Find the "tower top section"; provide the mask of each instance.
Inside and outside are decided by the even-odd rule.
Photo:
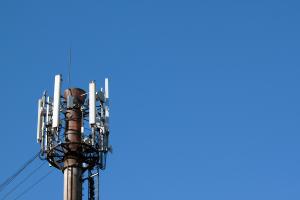
[[[91,81],[88,86],[88,91],[78,88],[66,88],[62,95],[63,81],[61,74],[55,76],[54,81],[54,87],[53,96],[49,96],[46,91],[38,102],[37,142],[41,145],[41,156],[47,159],[51,165],[63,171],[67,164],[63,162],[72,155],[80,159],[79,164],[83,169],[91,169],[96,168],[105,169],[107,153],[112,149],[109,143],[109,92],[108,79],[106,78],[104,82],[104,87],[97,91],[96,81]]]

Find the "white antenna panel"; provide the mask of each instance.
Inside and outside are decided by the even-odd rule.
[[[46,118],[45,122],[46,120],[46,125],[49,125],[49,121],[50,109],[50,98],[48,95],[46,102]]]
[[[109,97],[109,91],[108,78],[105,78],[105,98],[108,99]]]
[[[47,128],[49,124],[50,119],[49,121],[50,111],[50,102],[51,104],[50,99],[50,98],[51,97],[47,96],[46,103],[46,112],[45,116],[46,114],[45,118],[46,126]],[[44,136],[44,151],[46,151],[48,147],[47,147],[48,145],[47,132]]]
[[[37,143],[40,143],[42,138],[42,116],[41,118],[42,110],[42,101],[40,98],[38,101],[38,114],[37,129]]]
[[[55,78],[54,91],[53,108],[53,121],[52,126],[53,128],[57,128],[59,125],[60,102],[60,98],[61,84],[61,75],[56,75]]]
[[[91,125],[96,123],[96,86],[94,81],[93,81],[89,83],[89,124]]]
[[[108,106],[105,106],[105,117],[108,118],[109,118],[109,110]]]

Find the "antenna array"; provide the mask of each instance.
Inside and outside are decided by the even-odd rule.
[[[62,80],[62,75],[55,75],[53,99],[45,90],[43,95],[38,101],[37,141],[40,145],[41,151],[41,156],[48,160],[51,165],[63,171],[67,179],[69,173],[67,169],[77,167],[79,171],[70,172],[71,174],[78,173],[82,174],[85,170],[89,170],[89,174],[94,171],[104,170],[106,166],[106,157],[111,148],[109,144],[109,101],[108,80],[106,77],[104,86],[105,90],[101,89],[97,92],[95,80],[89,83],[89,89],[88,93],[81,89],[77,88],[69,88],[64,91],[64,95],[61,94]],[[68,192],[65,191],[65,200],[68,199]],[[86,179],[94,182],[90,177]],[[91,176],[94,177],[93,173]]]

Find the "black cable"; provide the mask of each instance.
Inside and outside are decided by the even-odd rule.
[[[53,172],[55,170],[49,170],[51,171],[47,171],[49,172],[43,176],[34,183],[27,188],[18,196],[13,200],[15,200],[19,199],[21,197],[31,190],[32,189],[43,180]]]
[[[39,156],[40,152],[39,150],[33,157],[29,160],[16,172],[11,176],[4,181],[4,182],[0,184],[0,192],[8,185],[23,171]]]
[[[42,163],[29,174],[13,188],[8,192],[7,192],[3,198],[0,200],[4,200],[5,199],[21,185],[25,182],[34,174],[45,164],[47,163],[45,162]]]

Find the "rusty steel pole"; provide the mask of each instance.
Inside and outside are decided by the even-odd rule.
[[[64,166],[64,171],[63,169],[64,177],[64,200],[82,200],[82,165],[81,156],[82,148],[80,144],[82,136],[81,133],[82,119],[82,115],[81,106],[83,105],[85,98],[85,91],[81,89],[77,88],[70,88],[64,91],[64,96],[65,102],[72,98],[72,106],[68,107],[66,111],[65,118],[66,127],[65,134],[65,141],[70,145],[65,149]]]

